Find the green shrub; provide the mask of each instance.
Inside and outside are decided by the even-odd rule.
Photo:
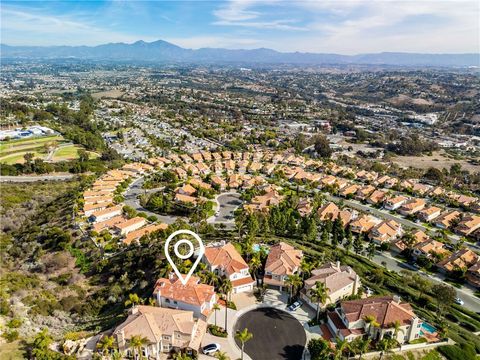
[[[461,346],[455,345],[448,345],[439,347],[437,350],[449,360],[475,360],[476,357],[475,350],[472,345],[468,344],[462,344]]]
[[[229,335],[228,334],[225,329],[219,326],[212,325],[208,325],[208,330],[212,335],[220,337],[225,338]]]
[[[15,328],[19,328],[22,324],[22,320],[17,318],[14,318],[7,323],[7,327],[9,327],[11,329]]]
[[[18,339],[19,338],[19,334],[17,330],[10,330],[2,333],[2,337],[8,342],[12,342]]]

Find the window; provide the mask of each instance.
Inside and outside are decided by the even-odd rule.
[[[166,304],[167,303],[170,303],[170,299],[165,299]]]

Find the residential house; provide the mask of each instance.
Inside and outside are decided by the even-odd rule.
[[[190,196],[193,196],[197,191],[193,186],[189,184],[185,184],[185,185],[181,187],[176,190],[176,193],[179,194]]]
[[[433,239],[428,238],[428,239],[420,242],[415,245],[412,252],[413,257],[416,258],[423,256],[429,258],[435,257],[436,258],[440,257],[445,256],[450,252],[445,248],[443,243]]]
[[[441,215],[434,219],[433,224],[437,227],[443,229],[448,229],[453,223],[455,221],[461,216],[460,212],[456,210],[450,210],[443,212]]]
[[[112,207],[106,208],[102,210],[96,211],[90,214],[89,219],[89,221],[95,223],[104,221],[120,215],[122,214],[122,207],[118,205]]]
[[[291,245],[281,242],[271,247],[265,265],[265,270],[264,283],[270,286],[278,287],[281,291],[286,286],[285,281],[288,276],[298,272],[300,268],[301,260],[303,256],[303,252],[294,248]]]
[[[227,184],[221,177],[217,176],[212,176],[211,181],[214,187],[216,187],[221,191],[225,190],[227,186]]]
[[[190,196],[181,194],[180,193],[176,193],[174,199],[176,203],[186,205],[196,205],[198,201],[199,200],[195,197]]]
[[[358,200],[366,200],[370,194],[371,194],[375,191],[375,187],[371,185],[367,185],[362,187],[357,190],[355,197]]]
[[[430,222],[439,216],[441,215],[442,209],[436,206],[429,206],[419,211],[416,215],[419,220],[426,222]]]
[[[462,269],[462,270],[466,270],[477,262],[478,262],[480,258],[478,254],[467,248],[462,249],[455,252],[447,258],[437,263],[437,267],[443,271],[448,272],[454,271]]]
[[[202,340],[207,328],[207,323],[201,319],[194,319],[194,315],[193,311],[188,311],[164,308],[153,306],[138,305],[132,308],[126,320],[114,329],[113,335],[116,340],[119,350],[125,353],[127,357],[133,357],[136,350],[131,348],[129,342],[132,337],[135,336],[147,339],[147,342],[141,346],[141,356],[151,359],[159,360],[163,358],[162,353],[169,353],[173,351],[179,351],[184,352],[190,355],[196,355],[201,344]]]
[[[191,276],[185,285],[179,280],[177,276],[171,273],[169,278],[161,278],[157,280],[153,295],[156,300],[158,306],[183,310],[193,311],[195,317],[199,318],[206,319],[213,309],[213,307],[217,300],[214,287],[206,284],[202,284],[197,276]]]
[[[412,233],[412,236],[414,240],[412,246],[428,240],[430,239],[428,235],[426,235],[423,231],[419,230],[417,230]],[[401,239],[391,244],[391,250],[395,252],[401,252],[407,249],[407,244]]]
[[[334,263],[327,263],[311,272],[311,277],[305,280],[305,285],[301,292],[301,297],[308,305],[317,310],[318,302],[311,299],[310,289],[315,288],[317,282],[324,283],[327,290],[328,299],[325,304],[320,305],[322,308],[329,304],[336,303],[348,296],[356,295],[361,285],[360,277],[356,274],[350,266],[342,265],[338,262]]]
[[[408,198],[404,196],[398,195],[400,196],[395,196],[387,199],[385,200],[384,205],[385,209],[390,210],[395,210],[399,208],[405,203],[408,201]]]
[[[424,208],[426,204],[425,200],[421,199],[413,198],[408,201],[402,205],[399,209],[399,213],[405,216],[412,215],[416,213]]]
[[[123,241],[123,243],[128,245],[134,241],[137,241],[144,236],[152,233],[156,231],[164,230],[169,226],[166,224],[160,223],[162,224],[151,224],[134,231],[129,232],[125,237]]]
[[[370,215],[365,214],[360,216],[354,220],[350,223],[350,228],[352,232],[359,233],[369,232],[374,226],[378,224],[381,220]]]
[[[310,215],[313,209],[311,203],[309,199],[301,199],[298,204],[297,209],[298,213],[299,211],[300,216],[304,217]]]
[[[387,242],[390,242],[402,235],[402,226],[394,220],[385,220],[374,226],[370,231],[368,237],[375,243],[380,245]]]
[[[367,336],[375,341],[379,341],[385,338],[392,338],[396,336],[396,340],[401,344],[406,343],[421,337],[421,326],[423,322],[413,311],[411,305],[403,301],[397,296],[385,296],[381,297],[372,297],[358,300],[342,301],[336,309],[327,313],[327,325],[333,337],[338,337],[342,340],[353,341],[355,338]],[[372,316],[376,321],[378,325],[373,328],[365,319]],[[396,332],[393,324],[397,322],[400,324],[400,330]]]
[[[374,205],[376,205],[382,203],[383,203],[384,200],[387,194],[385,191],[379,190],[375,190],[367,199],[367,203]]]
[[[332,221],[336,219],[340,210],[336,204],[332,202],[329,202],[317,210],[317,214],[319,218],[321,221],[332,220]]]
[[[467,281],[473,286],[480,288],[480,261],[478,261],[468,269],[466,276]]]
[[[249,272],[249,266],[230,242],[225,245],[212,247],[206,247],[204,256],[203,256],[202,261],[208,265],[210,271],[214,271],[217,275],[228,277],[232,284],[233,288],[233,293],[238,293],[242,292],[253,291],[253,287],[255,282],[252,278]]]
[[[146,224],[146,219],[142,217],[134,217],[124,222],[114,225],[114,227],[115,231],[119,233],[121,235],[125,235],[140,228]]]
[[[248,211],[262,211],[266,212],[270,206],[278,205],[283,200],[284,196],[280,195],[276,190],[271,190],[262,195],[260,195],[253,198],[250,204],[244,205],[244,208]]]
[[[467,236],[473,233],[475,230],[480,229],[480,216],[476,215],[469,214],[465,216],[464,216],[458,225],[455,229],[456,230],[454,231],[463,236]]]

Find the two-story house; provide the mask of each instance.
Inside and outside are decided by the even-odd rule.
[[[285,286],[285,281],[286,277],[299,271],[302,257],[303,257],[303,252],[283,242],[281,242],[271,247],[265,265],[265,270],[264,283],[268,285],[276,287],[282,290]]]
[[[242,292],[253,291],[253,287],[255,282],[249,272],[249,266],[231,243],[222,246],[206,247],[205,252],[203,256],[202,261],[206,263],[210,271],[214,271],[217,275],[228,277],[232,284],[233,288],[233,293],[238,293]]]
[[[138,305],[132,308],[127,319],[114,330],[113,335],[116,340],[119,350],[126,353],[127,357],[132,357],[136,354],[149,359],[158,359],[163,358],[162,353],[169,353],[173,351],[179,351],[191,355],[196,355],[207,328],[207,323],[201,319],[194,319],[192,311],[188,311],[164,308],[153,306]],[[146,343],[141,346],[140,354],[130,346],[130,339],[134,336],[139,336],[147,339]]]
[[[200,279],[193,275],[184,286],[175,274],[171,273],[169,278],[161,278],[157,280],[153,294],[158,306],[162,307],[193,311],[195,317],[205,319],[212,310],[217,298],[214,287],[209,285],[200,283]]]
[[[347,301],[342,301],[339,307],[334,310],[327,313],[327,320],[328,329],[335,338],[337,336],[343,340],[351,341],[358,337],[363,337],[367,336],[373,340],[378,341],[384,338],[395,338],[401,345],[421,337],[421,328],[423,321],[415,315],[410,304],[404,302],[397,296],[383,296]],[[396,333],[394,325],[397,321],[400,325],[399,331]],[[371,318],[376,320],[375,326],[367,320]]]

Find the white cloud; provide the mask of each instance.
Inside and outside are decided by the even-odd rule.
[[[111,31],[91,25],[87,23],[78,21],[65,16],[56,16],[33,13],[2,6],[1,10],[1,22],[2,42],[7,44],[24,45],[61,45],[65,44],[72,45],[92,45],[119,41],[132,42],[138,40],[138,37],[132,34],[125,34]]]

